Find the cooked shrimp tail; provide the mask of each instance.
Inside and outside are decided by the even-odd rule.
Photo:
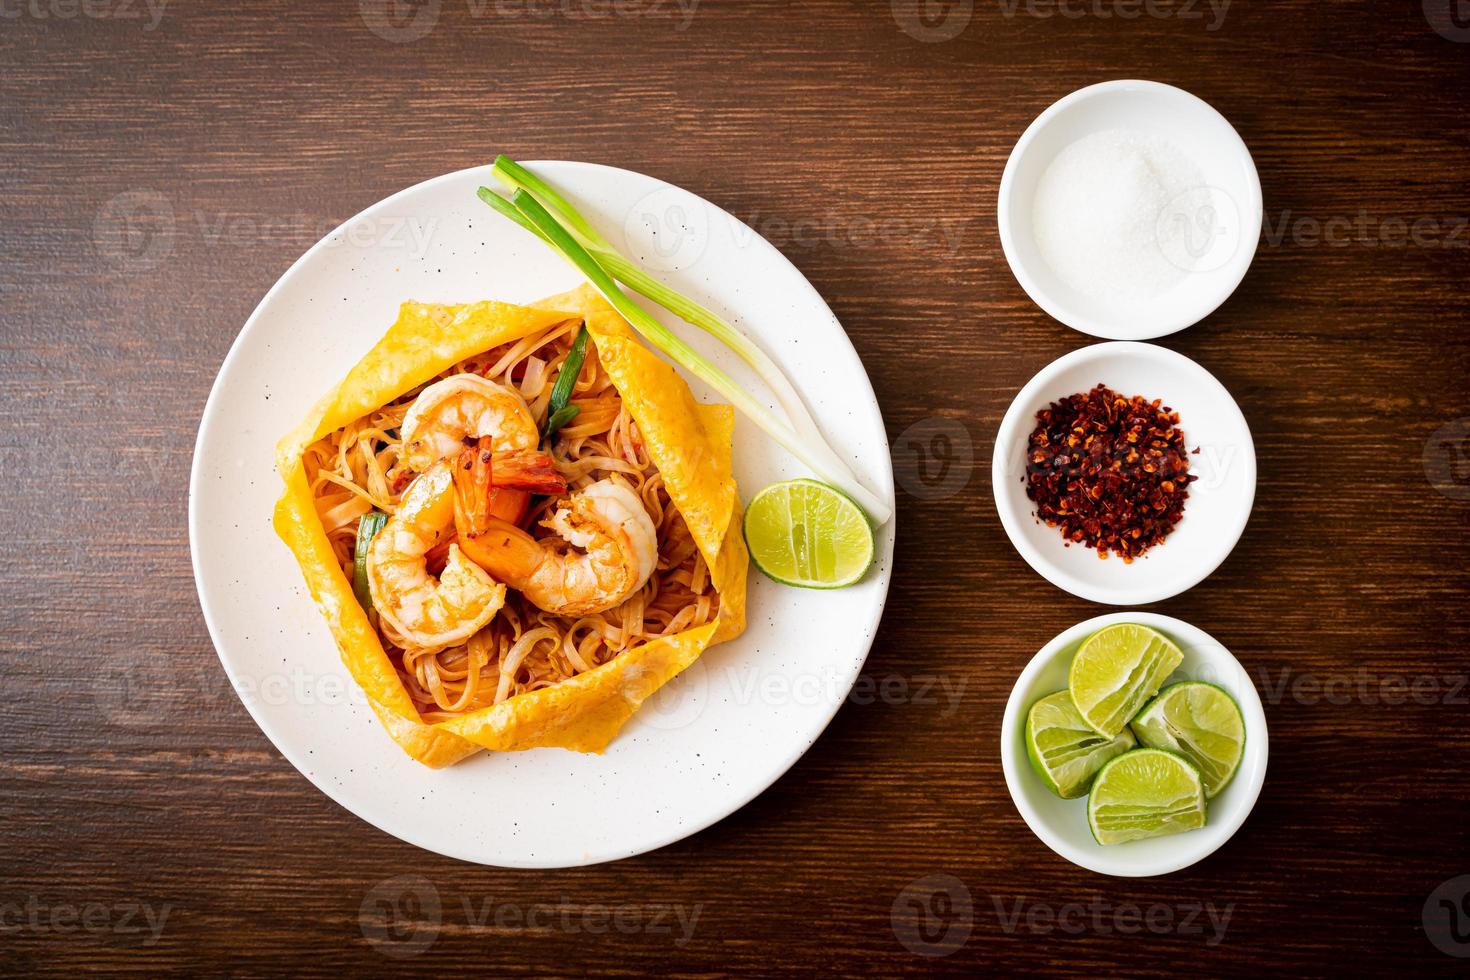
[[[638,496],[620,482],[609,479],[594,484],[566,499],[543,525],[561,539],[538,539],[511,524],[491,518],[485,531],[476,534],[460,508],[456,513],[460,545],[470,559],[513,588],[540,609],[563,615],[584,615],[614,609],[645,584],[657,564],[657,531]]]
[[[456,509],[462,508],[472,530],[483,530],[487,525],[492,487],[492,463],[491,436],[479,437],[478,447],[462,449],[453,473],[453,479]]]
[[[566,479],[558,470],[551,456],[543,452],[536,451],[495,455],[491,463],[492,471],[490,482],[492,486],[519,489],[546,496],[559,496],[567,491]]]
[[[463,449],[454,470],[454,485],[456,497],[456,511],[472,533],[484,533],[492,515],[517,524],[531,493],[553,496],[565,493],[567,484],[550,456],[538,451],[495,454],[487,448],[489,437],[482,437],[477,447]]]

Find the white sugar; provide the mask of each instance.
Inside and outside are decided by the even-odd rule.
[[[1184,222],[1165,219],[1184,202],[1205,192],[1203,176],[1196,163],[1166,139],[1133,131],[1109,130],[1089,135],[1062,149],[1039,180],[1033,208],[1033,230],[1040,254],[1064,283],[1089,297],[1119,305],[1136,305],[1157,299],[1183,280],[1197,260],[1187,241],[1188,229]]]

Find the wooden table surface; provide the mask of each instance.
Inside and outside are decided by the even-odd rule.
[[[203,0],[3,0],[0,202],[4,468],[15,477],[0,571],[0,965],[5,971],[456,972],[519,974],[1015,972],[1113,974],[1454,970],[1470,945],[1426,935],[1422,913],[1465,894],[1469,874],[1470,390],[1470,228],[1470,25],[1450,18],[1450,2],[1065,2],[464,0],[208,3]],[[770,237],[830,301],[860,352],[882,403],[900,484],[896,567],[887,612],[864,673],[905,694],[853,700],[793,770],[740,812],[685,841],[623,863],[550,873],[470,867],[394,840],[330,802],[283,760],[230,691],[202,621],[190,570],[185,493],[199,414],[226,350],[261,295],[325,229],[400,188],[497,153],[588,160],[650,172],[715,201]],[[1201,586],[1152,608],[1211,631],[1245,663],[1265,700],[1271,735],[1270,773],[1253,816],[1224,848],[1192,869],[1154,880],[1111,880],[1068,865],[1032,836],[1008,798],[996,748],[1002,710],[1017,671],[1054,634],[1105,609],[1062,593],[1031,572],[1008,543],[991,504],[988,461],[997,421],[1019,387],[1049,360],[1089,342],[1033,306],[1006,268],[994,222],[998,182],[1009,148],[1035,114],[1075,87],[1125,76],[1183,85],[1223,111],[1252,149],[1265,192],[1266,227],[1255,262],[1237,294],[1205,322],[1162,342],[1202,363],[1234,393],[1253,428],[1261,471],[1253,519],[1230,559]]]

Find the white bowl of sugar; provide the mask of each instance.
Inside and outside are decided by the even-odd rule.
[[[1085,87],[1054,103],[1033,121],[1014,146],[1002,176],[998,205],[999,232],[1007,261],[1025,292],[1048,314],[1080,332],[1115,340],[1146,340],[1182,330],[1213,312],[1238,287],[1255,253],[1262,221],[1261,185],[1249,150],[1229,122],[1208,103],[1176,87],[1150,81],[1118,80]]]

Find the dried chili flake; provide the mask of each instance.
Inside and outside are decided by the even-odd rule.
[[[1102,559],[1115,552],[1127,563],[1163,541],[1181,518],[1192,477],[1177,411],[1139,396],[1127,398],[1099,383],[1093,390],[1069,396],[1036,413],[1037,426],[1029,438],[1027,450],[1027,495],[1036,505],[1036,518],[1059,529],[1068,543],[1077,542],[1096,549]]]

